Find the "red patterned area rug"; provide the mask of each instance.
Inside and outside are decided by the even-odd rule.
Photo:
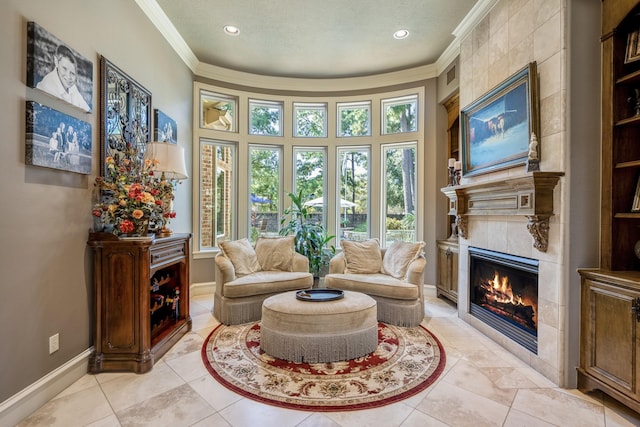
[[[226,387],[245,397],[268,404],[293,409],[313,411],[343,411],[364,409],[382,406],[413,396],[431,385],[443,371],[446,359],[444,349],[436,337],[423,327],[405,328],[378,323],[378,346],[375,352],[363,357],[342,362],[309,364],[289,362],[269,356],[260,350],[260,324],[257,322],[231,326],[219,325],[205,341],[202,350],[203,362],[214,378]]]

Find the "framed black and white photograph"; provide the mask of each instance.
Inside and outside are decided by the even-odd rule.
[[[155,125],[154,130],[154,141],[171,143],[172,144],[177,144],[177,126],[175,121],[160,110],[155,108],[154,113],[154,121]]]
[[[532,62],[471,104],[461,110],[462,150],[462,165],[463,175],[471,176],[526,164],[532,134],[539,135],[539,107],[536,63]]]
[[[85,174],[91,174],[92,130],[90,123],[80,120],[41,104],[33,101],[26,101],[26,150],[25,162],[29,165],[39,166]]]
[[[54,97],[65,101],[86,112],[91,112],[93,103],[93,63],[84,57],[43,28],[34,22],[27,22],[27,73],[26,80],[29,87],[38,89]]]

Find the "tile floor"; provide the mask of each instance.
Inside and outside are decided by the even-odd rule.
[[[585,427],[640,426],[640,416],[600,393],[586,395],[574,390],[561,389],[459,319],[452,305],[435,297],[435,288],[427,287],[427,294],[425,326],[441,340],[447,355],[446,369],[437,382],[421,393],[407,400],[379,408],[359,411],[328,413],[316,413],[283,409],[258,403],[239,396],[219,385],[204,368],[200,354],[203,341],[218,323],[210,313],[213,298],[211,294],[192,298],[193,331],[172,348],[154,367],[152,371],[144,375],[108,373],[84,376],[23,421],[19,426],[213,426],[272,426],[276,427],[347,426],[506,426],[576,426]]]

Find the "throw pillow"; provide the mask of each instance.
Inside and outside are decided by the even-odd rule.
[[[224,241],[219,243],[220,248],[226,257],[230,259],[235,269],[235,275],[242,276],[256,272],[261,271],[261,267],[259,263],[254,249],[248,239],[244,238],[236,241]]]
[[[392,276],[398,279],[404,279],[406,275],[409,264],[421,255],[425,243],[423,242],[410,243],[410,242],[395,241],[386,251],[382,263],[382,269],[384,273]]]
[[[294,236],[288,236],[284,237],[259,237],[256,242],[255,249],[258,261],[263,271],[292,271],[293,258],[294,254]]]
[[[381,271],[382,259],[379,243],[377,239],[372,239],[363,241],[354,241],[342,240],[341,243],[346,263],[345,273],[354,273],[365,274],[378,273]]]

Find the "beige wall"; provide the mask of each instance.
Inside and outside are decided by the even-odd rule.
[[[153,93],[153,108],[159,108],[178,123],[178,143],[191,153],[191,98],[192,74],[132,0],[93,1],[79,0],[52,1],[48,0],[3,0],[0,4],[0,26],[3,36],[0,42],[0,83],[2,146],[0,161],[2,220],[0,224],[0,268],[3,305],[0,311],[0,362],[0,402],[4,401],[88,349],[92,344],[92,320],[93,300],[90,256],[86,243],[91,222],[90,197],[94,177],[99,172],[99,55],[103,55]],[[25,86],[26,21],[34,21],[94,63],[93,113],[87,114]],[[34,100],[92,124],[93,142],[93,174],[89,176],[25,165],[25,100]],[[178,218],[170,224],[175,232],[188,232],[191,228],[191,194],[188,181],[178,189],[176,204]],[[52,355],[48,354],[48,336],[60,333],[60,350]],[[188,155],[188,169],[192,161]]]

